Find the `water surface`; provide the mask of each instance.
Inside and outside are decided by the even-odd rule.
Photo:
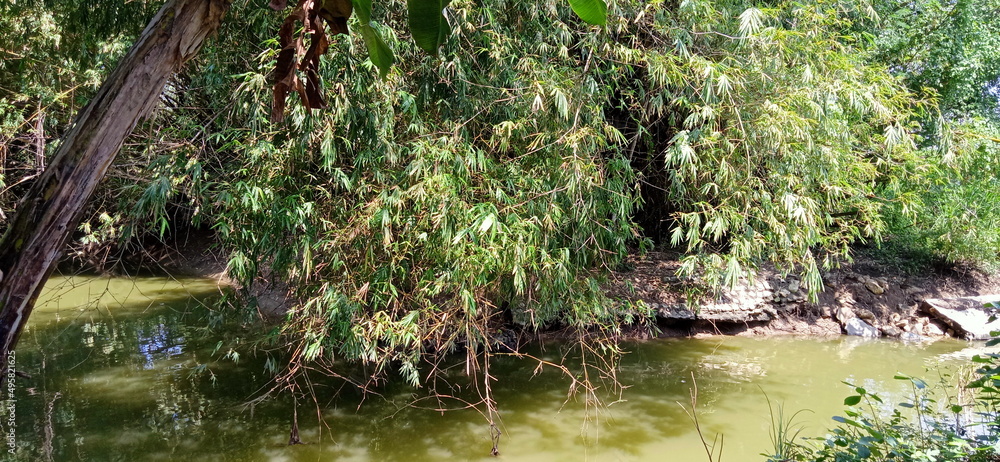
[[[133,279],[53,278],[23,335],[16,353],[16,368],[33,376],[15,379],[15,438],[20,460],[383,461],[498,460],[490,456],[490,431],[482,416],[474,410],[439,412],[420,408],[463,407],[459,401],[421,401],[427,390],[397,385],[380,389],[381,396],[363,396],[338,381],[315,382],[318,403],[304,397],[299,402],[300,433],[305,445],[287,446],[293,403],[289,395],[248,406],[268,383],[264,354],[225,357],[230,345],[246,345],[238,330],[219,326],[221,317],[205,302],[221,292],[210,280]],[[706,461],[694,426],[680,405],[689,406],[693,374],[698,383],[699,415],[706,438],[724,435],[724,462],[759,461],[767,450],[770,419],[766,397],[789,413],[806,408],[798,417],[807,435],[822,435],[851,390],[842,380],[880,391],[891,401],[905,399],[906,383],[891,378],[898,372],[938,380],[938,370],[953,371],[969,357],[966,342],[946,341],[918,345],[856,339],[720,338],[703,339],[664,339],[630,344],[617,379],[630,386],[619,401],[602,395],[608,407],[587,407],[581,397],[566,397],[570,382],[552,367],[535,374],[535,363],[503,357],[494,361],[494,390],[502,415],[501,461]],[[561,358],[563,345],[551,344],[533,353],[550,360]],[[451,393],[468,397],[468,383],[456,372]],[[0,418],[5,434],[8,416]]]

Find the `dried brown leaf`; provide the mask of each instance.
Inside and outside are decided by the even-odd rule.
[[[332,34],[349,34],[347,22],[353,11],[353,5],[351,0],[319,0],[322,2],[318,9],[319,15],[326,21],[330,28]]]
[[[274,123],[283,120],[287,97],[290,90],[295,87],[297,78],[296,73],[298,56],[300,55],[301,39],[295,36],[296,23],[304,20],[306,15],[303,5],[311,0],[304,0],[286,17],[279,30],[279,42],[281,49],[278,54],[276,64],[271,77],[274,82],[271,118]]]
[[[312,34],[312,39],[310,47],[306,52],[301,64],[300,68],[305,74],[305,86],[304,90],[306,98],[304,99],[305,105],[311,109],[321,109],[326,107],[319,81],[318,70],[319,66],[320,56],[326,53],[329,43],[325,33],[322,29],[317,29],[318,32]]]
[[[279,122],[283,119],[288,95],[291,91],[297,91],[306,108],[315,109],[326,108],[318,73],[320,58],[329,49],[329,40],[324,26],[324,22],[328,25],[332,34],[348,34],[347,21],[352,13],[353,7],[351,0],[300,0],[295,10],[286,17],[279,31],[279,42],[281,46],[272,78],[274,82],[272,112],[271,117],[273,122]],[[308,50],[304,47],[304,33],[311,33],[311,41]],[[296,37],[296,25],[300,21],[304,26],[304,32]],[[284,7],[287,0],[271,0],[271,4]],[[304,81],[298,77],[297,71],[302,71],[305,75]]]

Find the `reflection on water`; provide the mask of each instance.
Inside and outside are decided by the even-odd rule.
[[[287,397],[245,406],[267,382],[263,357],[244,356],[238,363],[219,359],[217,331],[207,329],[207,309],[197,300],[219,294],[211,281],[145,278],[136,280],[63,278],[52,280],[23,335],[17,353],[17,368],[33,377],[16,381],[16,426],[18,457],[23,460],[192,460],[272,461],[311,460],[382,461],[497,460],[488,455],[491,433],[480,415],[472,410],[441,412],[426,409],[464,407],[463,402],[417,400],[427,392],[396,385],[364,400],[351,389],[332,399],[340,383],[315,383],[323,424],[319,424],[315,404],[300,408],[300,434],[306,445],[287,446],[291,406]],[[810,409],[801,417],[809,435],[821,435],[849,391],[840,381],[847,380],[884,393],[902,393],[904,384],[891,379],[896,372],[924,377],[927,364],[963,364],[970,344],[954,341],[917,345],[846,338],[828,340],[717,338],[660,340],[631,344],[618,378],[629,386],[623,400],[601,410],[589,409],[577,399],[567,399],[568,382],[554,369],[534,375],[534,365],[507,357],[494,360],[494,393],[503,418],[500,460],[527,461],[706,460],[698,439],[679,402],[687,405],[692,373],[698,382],[701,421],[708,437],[725,434],[725,462],[763,460],[758,454],[767,450],[769,416],[764,394],[790,411]],[[560,345],[550,345],[535,354],[554,359],[561,356]]]

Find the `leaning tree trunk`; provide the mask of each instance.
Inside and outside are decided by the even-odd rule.
[[[0,370],[6,370],[8,356],[15,345],[42,288],[61,255],[66,241],[78,226],[85,205],[110,166],[125,138],[156,104],[166,81],[197,53],[206,38],[216,32],[231,0],[168,0],[147,26],[136,43],[101,87],[94,99],[81,111],[74,126],[63,139],[57,153],[20,203],[7,231],[0,242]],[[0,375],[0,385],[7,378],[5,373]]]

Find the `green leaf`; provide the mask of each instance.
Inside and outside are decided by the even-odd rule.
[[[371,0],[352,0],[354,14],[357,16],[362,25],[366,25],[371,22],[372,4]]]
[[[862,397],[859,395],[851,395],[853,396],[848,396],[844,401],[844,405],[851,406],[857,405],[861,400]]]
[[[367,23],[361,25],[361,33],[369,53],[372,62],[379,70],[380,77],[384,78],[392,66],[395,60],[394,54],[382,38],[377,30]]]
[[[479,229],[480,234],[484,233],[490,229],[493,225],[495,221],[495,216],[492,214],[488,214],[483,220]]]
[[[741,36],[746,37],[750,36],[759,32],[763,25],[763,13],[759,9],[751,7],[747,9],[741,14],[739,16],[740,21],[739,30]]]
[[[569,0],[572,9],[582,20],[590,24],[602,26],[606,25],[607,19],[607,6],[604,0]]]
[[[443,10],[449,4],[451,0],[407,0],[408,23],[414,42],[421,48],[432,55],[436,55],[438,49],[451,31],[443,14]]]

